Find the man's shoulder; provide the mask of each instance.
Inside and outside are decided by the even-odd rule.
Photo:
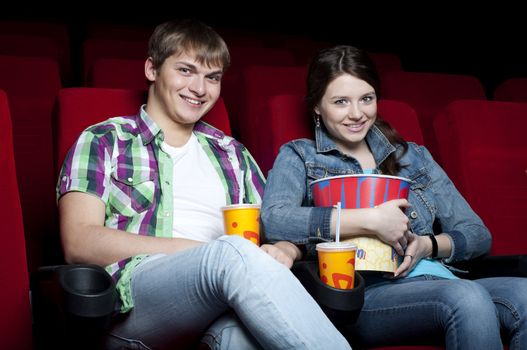
[[[90,126],[84,130],[84,134],[85,133],[91,134],[96,137],[103,137],[108,136],[112,137],[116,136],[121,137],[126,135],[133,136],[138,136],[138,127],[136,119],[136,116],[116,116],[118,117],[113,117],[98,123]]]

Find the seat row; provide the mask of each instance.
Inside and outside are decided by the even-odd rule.
[[[52,110],[58,92],[61,87],[58,64],[53,60],[46,58],[0,56],[0,87],[7,92],[11,107],[17,171],[22,201],[26,231],[31,232],[29,248],[47,245],[57,226],[53,189],[56,182],[52,152],[53,138]],[[226,75],[223,84],[222,96],[230,126],[228,130],[223,125],[224,130],[240,139],[256,158],[265,174],[271,168],[277,149],[269,148],[265,141],[269,138],[281,139],[280,134],[288,135],[296,129],[287,124],[293,122],[284,118],[283,127],[270,129],[270,108],[288,108],[279,106],[280,101],[271,102],[273,96],[287,94],[305,94],[306,66],[249,66],[232,75]],[[381,97],[408,103],[416,112],[423,138],[419,143],[424,143],[440,162],[441,158],[433,127],[434,117],[440,109],[454,100],[467,98],[485,100],[485,95],[480,83],[474,77],[439,73],[393,71],[383,74]],[[99,86],[129,88],[144,90],[147,86],[142,71],[143,62],[138,60],[107,59],[98,61],[93,72],[93,85]],[[504,84],[504,88],[500,90],[500,98],[521,99],[521,93],[527,90],[520,86],[527,84],[527,79],[515,79]],[[29,256],[36,261],[52,260],[57,257],[40,257],[37,249]],[[39,265],[30,265],[31,270]]]
[[[527,245],[525,230],[527,220],[524,214],[527,209],[527,141],[523,134],[527,123],[527,103],[519,103],[477,100],[457,100],[442,109],[434,121],[434,129],[437,138],[445,169],[461,192],[490,229],[494,238],[492,253],[502,255],[525,254]],[[2,132],[0,153],[4,169],[1,181],[4,198],[2,209],[2,224],[9,229],[3,263],[2,278],[11,281],[10,286],[2,290],[2,300],[12,300],[10,304],[19,316],[14,324],[9,312],[2,312],[1,329],[13,330],[2,335],[2,339],[16,339],[17,349],[23,332],[28,332],[29,312],[27,295],[28,287],[23,227],[14,164],[11,119],[6,93],[0,91],[0,128]],[[67,150],[80,131],[89,125],[105,119],[111,115],[135,114],[138,105],[144,101],[144,95],[141,91],[95,88],[69,88],[60,90],[57,98],[56,145],[54,152],[59,165],[65,156]],[[293,138],[310,136],[312,128],[304,106],[302,95],[277,95],[271,99],[269,126],[272,137],[267,139],[267,145],[276,152],[280,144]],[[379,115],[389,122],[407,139],[418,142],[422,139],[419,122],[414,110],[404,102],[384,100],[379,103]],[[216,126],[228,129],[229,121],[224,106],[221,102],[205,116],[205,120]],[[271,132],[276,127],[282,131],[286,129],[292,131],[287,133]]]

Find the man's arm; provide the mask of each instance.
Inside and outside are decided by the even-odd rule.
[[[164,238],[138,235],[115,229],[104,227],[105,213],[105,205],[100,199],[92,195],[80,192],[69,192],[61,197],[59,201],[59,209],[61,237],[65,258],[68,263],[91,263],[104,266],[135,255],[142,254],[171,253],[191,248],[203,243],[201,242],[179,238]]]

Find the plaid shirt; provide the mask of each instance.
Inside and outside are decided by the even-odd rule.
[[[70,191],[78,191],[95,195],[104,202],[106,207],[105,226],[137,234],[160,237],[172,237],[173,215],[172,192],[173,166],[170,156],[161,149],[164,136],[161,130],[146,113],[143,106],[137,116],[116,117],[90,127],[83,132],[68,153],[61,171],[57,187],[57,198]],[[194,126],[194,133],[217,172],[225,188],[226,204],[238,203],[240,193],[244,193],[243,203],[260,203],[265,182],[263,175],[252,157],[243,145],[214,127],[200,121]],[[131,271],[147,255],[141,255],[128,258],[105,267],[117,283],[117,289],[120,295],[122,312],[129,311],[133,306],[130,289]],[[239,191],[243,180],[244,190]]]

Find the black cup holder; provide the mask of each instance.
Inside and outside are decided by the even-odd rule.
[[[355,285],[353,289],[345,290],[333,288],[323,283],[319,278],[318,261],[299,261],[293,266],[292,271],[308,292],[316,301],[332,322],[337,326],[354,323],[359,315],[364,302],[364,280],[358,272],[355,272]]]
[[[114,283],[111,277],[102,267],[95,265],[59,265],[43,267],[31,275],[31,292],[34,326],[35,349],[97,349],[101,348],[105,332],[110,324],[111,317],[115,310],[115,305],[117,296]]]
[[[74,315],[82,317],[101,317],[112,313],[114,309],[116,296],[115,289],[113,281],[106,271],[98,266],[73,265],[61,267],[58,271],[58,278],[62,293],[65,310]]]

